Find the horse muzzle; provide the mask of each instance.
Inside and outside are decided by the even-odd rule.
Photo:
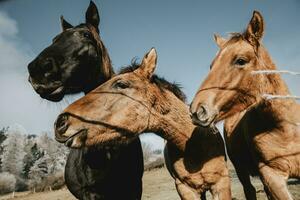
[[[68,114],[64,113],[62,114],[60,114],[57,119],[54,126],[55,130],[55,138],[58,142],[62,143],[66,143],[64,144],[69,147],[78,148],[82,146],[82,141],[86,139],[87,133],[87,129],[83,128],[79,129],[74,129],[70,127],[69,116]]]
[[[190,106],[191,118],[192,120],[195,125],[199,125],[205,127],[210,126],[214,121],[218,113],[217,110],[210,108],[205,104],[201,104],[195,108],[191,107]]]

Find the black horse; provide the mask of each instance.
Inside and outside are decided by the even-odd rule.
[[[106,81],[112,77],[114,73],[108,53],[100,38],[98,26],[100,21],[98,11],[96,5],[91,1],[86,13],[86,22],[74,27],[61,17],[61,23],[63,31],[54,38],[52,44],[41,52],[28,66],[29,76],[29,81],[35,90],[42,98],[56,102],[62,100],[65,95],[77,93],[82,91],[87,93]],[[127,145],[115,147],[84,147],[80,149],[75,149],[71,148],[67,161],[65,169],[65,177],[66,185],[73,195],[79,199],[125,199],[132,200],[141,199],[142,190],[143,162],[143,155],[140,140],[137,139]]]

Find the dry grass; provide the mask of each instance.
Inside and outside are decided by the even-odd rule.
[[[160,168],[149,171],[146,171],[144,175],[143,181],[144,185],[143,196],[143,200],[179,200],[174,184],[174,181],[165,168]],[[31,194],[29,192],[17,193],[15,198],[11,198],[11,195],[1,196],[0,200],[12,199],[19,200],[76,200],[69,192],[65,187],[64,189],[50,192],[46,192]],[[242,188],[233,170],[231,170],[232,174],[232,188],[233,196],[235,200],[241,200],[245,199],[243,193]],[[300,200],[300,182],[293,180],[289,182],[289,189],[293,195],[295,200]],[[260,182],[257,178],[253,178],[253,183],[257,189],[258,200],[265,200],[266,197],[263,191],[263,188]]]

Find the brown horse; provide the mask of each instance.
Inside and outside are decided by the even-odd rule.
[[[177,190],[181,198],[188,200],[201,198],[205,200],[205,191],[209,190],[212,194],[214,199],[231,199],[230,185],[230,181],[226,164],[224,146],[220,133],[212,134],[216,129],[203,128],[194,126],[190,118],[188,106],[183,102],[184,95],[177,86],[153,74],[156,67],[157,54],[154,48],[149,53],[144,56],[141,65],[126,68],[121,74],[114,77],[68,107],[58,116],[55,127],[57,139],[62,142],[66,142],[74,146],[107,145],[113,145],[127,143],[136,138],[140,134],[146,132],[153,132],[163,137],[168,141],[165,153],[167,166],[169,171],[174,178]],[[64,131],[60,131],[62,127],[66,127]]]
[[[67,94],[73,94],[82,91],[86,93],[95,88],[112,77],[114,73],[108,53],[100,37],[98,27],[100,20],[96,5],[91,1],[86,13],[86,22],[74,27],[61,17],[61,24],[63,31],[54,38],[52,44],[41,52],[28,66],[29,75],[29,80],[35,90],[41,97],[51,101],[60,101]],[[138,138],[127,145],[115,148],[93,146],[86,148],[77,149],[71,148],[65,168],[65,177],[66,185],[73,195],[80,199],[129,199],[127,200],[141,199],[142,191],[143,157],[140,140]]]
[[[245,179],[249,178],[250,171],[257,171],[265,187],[267,194],[270,199],[280,199],[282,200],[293,199],[287,188],[286,182],[288,178],[300,178],[300,107],[295,100],[289,99],[265,99],[264,94],[288,95],[289,93],[287,86],[278,74],[262,74],[252,73],[258,70],[275,70],[276,67],[268,53],[261,43],[261,41],[264,31],[264,23],[263,18],[259,12],[254,11],[253,16],[246,30],[243,34],[234,34],[231,38],[227,40],[217,36],[216,41],[220,48],[220,50],[212,63],[210,72],[198,91],[191,105],[190,109],[194,122],[203,126],[225,119],[225,128],[227,140],[231,151],[230,154],[234,156],[234,163],[243,162],[244,160],[238,160],[243,156],[251,157],[251,165],[243,164],[237,165],[237,172],[242,172]],[[255,194],[249,194],[249,198],[255,198]],[[231,150],[237,151],[238,147],[242,148],[237,153]]]

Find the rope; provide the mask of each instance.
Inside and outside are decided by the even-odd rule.
[[[274,95],[268,94],[264,94],[261,96],[267,100],[276,99],[295,99],[300,100],[300,96],[286,95]]]
[[[255,71],[250,72],[255,75],[256,74],[287,74],[300,76],[300,72],[296,72],[285,70],[259,70]]]

